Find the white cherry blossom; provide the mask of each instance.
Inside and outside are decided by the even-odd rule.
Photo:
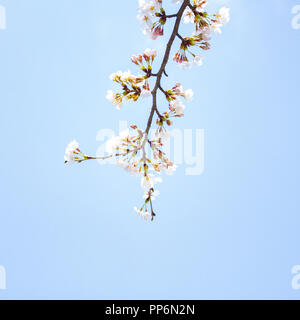
[[[190,23],[194,23],[195,17],[195,16],[191,9],[189,8],[187,8],[184,13],[184,23],[186,24]]]
[[[136,207],[134,207],[135,212],[146,221],[151,220],[152,216],[146,209],[144,211],[144,208],[139,209]]]
[[[113,137],[109,139],[106,143],[106,152],[110,154],[113,154],[114,152],[117,148],[120,142],[120,137],[118,136],[113,136]]]
[[[144,52],[144,55],[149,56],[147,57],[152,58],[154,59],[157,55],[157,50],[153,49],[151,49],[147,48]]]
[[[75,162],[78,154],[80,152],[79,149],[79,145],[77,141],[75,140],[74,140],[70,142],[66,148],[64,157],[65,163],[66,163],[70,164]]]
[[[120,110],[122,108],[122,104],[118,99],[118,98],[117,94],[112,91],[113,90],[108,90],[107,92],[106,99],[110,101],[116,108],[116,109]]]
[[[160,177],[158,177],[152,174],[148,174],[147,176],[143,176],[141,180],[141,185],[143,189],[148,190],[149,190],[155,186],[155,184],[162,182],[162,178]]]
[[[218,16],[219,22],[220,24],[224,26],[226,24],[230,21],[230,10],[231,9],[224,7],[220,9],[217,16]]]
[[[171,100],[170,104],[172,108],[174,108],[176,113],[179,114],[183,114],[185,109],[185,107],[180,99],[176,99],[172,101]]]
[[[185,91],[184,94],[185,99],[189,102],[192,101],[194,94],[193,90],[191,89],[189,89]]]

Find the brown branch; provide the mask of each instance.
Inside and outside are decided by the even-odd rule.
[[[176,36],[178,33],[179,28],[182,17],[185,10],[190,4],[190,0],[184,0],[177,14],[175,15],[177,16],[175,24],[172,33],[168,42],[163,60],[162,64],[156,76],[157,76],[156,83],[154,88],[152,92],[153,102],[151,111],[148,120],[146,129],[145,132],[147,137],[152,124],[154,113],[158,112],[157,105],[157,91],[161,86],[161,80],[162,76],[165,72],[165,68],[168,62],[170,54],[171,49]]]
[[[196,16],[199,14],[196,10],[194,6],[189,3],[188,6],[194,14]]]
[[[178,33],[177,32],[177,37],[182,41],[184,41],[184,38]]]

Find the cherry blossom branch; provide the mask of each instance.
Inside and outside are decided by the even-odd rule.
[[[144,203],[140,209],[135,208],[136,212],[145,219],[153,220],[156,215],[153,209],[153,201],[159,193],[155,188],[155,184],[162,181],[159,175],[163,172],[171,174],[175,171],[177,166],[169,160],[163,149],[165,141],[169,136],[167,128],[173,124],[172,119],[183,117],[185,108],[181,98],[184,98],[188,103],[193,97],[193,91],[189,89],[184,91],[181,83],[176,83],[173,88],[165,90],[161,84],[163,75],[168,76],[166,68],[174,41],[177,36],[181,41],[180,46],[173,59],[182,67],[190,67],[194,65],[202,66],[202,57],[195,54],[190,50],[195,46],[203,50],[210,49],[210,35],[214,33],[221,33],[221,27],[229,21],[229,8],[221,8],[218,13],[210,15],[205,10],[207,0],[172,0],[177,3],[181,2],[179,11],[175,14],[167,15],[163,7],[163,0],[139,0],[138,19],[142,21],[143,33],[150,35],[153,40],[164,35],[164,29],[168,18],[176,18],[170,37],[167,43],[162,62],[157,74],[153,72],[152,65],[157,55],[157,50],[146,49],[142,54],[131,56],[131,61],[143,71],[141,75],[134,75],[129,71],[125,72],[119,71],[111,75],[110,79],[121,86],[121,92],[108,91],[106,97],[117,109],[121,109],[124,102],[129,101],[135,102],[142,98],[152,97],[152,103],[146,126],[144,131],[133,124],[126,130],[108,140],[106,144],[107,156],[99,156],[91,157],[81,152],[78,143],[74,140],[67,147],[65,153],[65,163],[79,163],[89,160],[105,160],[111,158],[116,158],[116,164],[133,174],[141,175],[141,185],[145,192],[144,197]],[[179,27],[182,20],[186,23],[194,23],[195,29],[191,36],[183,37],[179,34]],[[168,109],[163,112],[159,112],[157,99],[158,91],[163,94],[168,104]],[[153,119],[155,114],[157,115],[155,137],[150,137],[150,130],[153,124]],[[156,78],[154,86],[151,91],[149,81],[152,76]],[[150,146],[150,152],[145,149]],[[190,62],[188,55],[193,58]]]

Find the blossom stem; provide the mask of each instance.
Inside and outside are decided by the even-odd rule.
[[[109,156],[97,157],[93,157],[89,156],[85,159],[83,160],[103,160],[108,159],[113,157],[113,155],[107,155]]]
[[[177,14],[172,14],[170,15],[166,15],[166,18],[172,18],[177,17]]]
[[[178,33],[177,32],[177,37],[182,41],[184,41],[184,38]]]
[[[150,201],[151,215],[151,221],[153,221],[155,216],[155,214],[153,210],[153,206],[151,197],[150,195],[149,203]]]
[[[157,115],[161,120],[162,118],[162,116],[156,107],[155,111]]]
[[[166,95],[166,91],[160,86],[159,85],[159,90],[165,95]]]
[[[197,16],[197,11],[196,11],[194,6],[190,3],[188,3],[188,7],[191,9],[195,16],[196,14]]]
[[[111,154],[106,156],[96,157],[98,156],[93,157],[91,156],[87,156],[86,158],[79,161],[77,162],[82,162],[88,160],[104,160],[115,157],[120,157],[125,156],[138,151],[144,147],[142,146],[140,146],[138,147],[123,153],[115,154]]]

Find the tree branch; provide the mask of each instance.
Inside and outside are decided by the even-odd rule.
[[[151,111],[148,120],[146,129],[145,132],[147,137],[149,135],[148,134],[152,124],[154,114],[157,109],[157,91],[161,86],[161,80],[163,73],[164,75],[166,65],[167,65],[169,58],[171,49],[176,36],[178,33],[179,28],[182,17],[185,10],[190,4],[190,0],[184,0],[177,14],[176,15],[176,20],[172,33],[168,42],[163,60],[162,64],[157,74],[157,77],[155,86],[152,92],[153,102]]]

